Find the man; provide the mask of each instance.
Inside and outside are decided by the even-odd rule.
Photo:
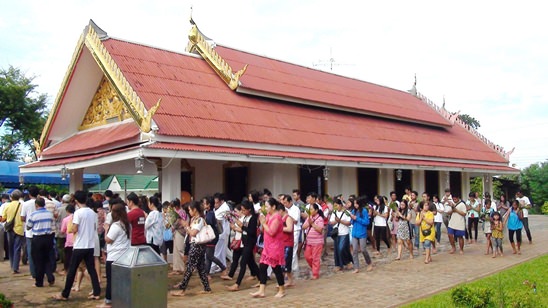
[[[53,191],[51,191],[48,193],[48,197],[55,205],[56,209],[60,207],[61,207],[62,203],[56,198],[58,197],[57,192]]]
[[[67,215],[66,207],[69,205],[71,197],[66,193],[62,198],[62,202],[60,207],[57,210],[56,224],[59,231],[63,220]],[[64,248],[66,240],[66,234],[60,232],[56,232],[56,238],[57,250],[59,257],[60,261],[64,264],[65,260]],[[64,275],[64,270],[58,273]]]
[[[225,198],[224,194],[220,193],[215,193],[214,196],[215,217],[217,221],[221,226],[222,231],[219,235],[218,241],[215,248],[214,256],[226,267],[226,261],[228,245],[227,246],[230,229],[230,225],[226,216],[230,211],[229,205],[225,202]],[[214,273],[221,270],[216,266],[210,270]]]
[[[21,218],[22,205],[21,204],[20,199],[22,195],[21,191],[16,189],[11,193],[11,202],[5,205],[4,212],[1,221],[6,222],[15,221],[13,230],[6,232],[8,233],[9,257],[11,269],[13,274],[19,274],[19,264],[21,257],[21,250],[24,240],[23,222]]]
[[[39,192],[38,188],[35,186],[30,186],[28,189],[29,197],[30,199],[22,204],[21,216],[21,220],[26,223],[26,218],[30,216],[30,214],[36,210],[35,205],[35,201],[38,196]],[[35,267],[32,256],[32,230],[25,230],[26,244],[26,249],[28,260],[30,272],[32,277],[35,278]]]
[[[522,207],[523,216],[522,220],[521,220],[527,235],[529,242],[529,244],[532,244],[532,236],[529,228],[528,221],[528,211],[531,207],[531,203],[528,197],[527,197],[523,195],[523,190],[519,189],[516,194],[516,200],[520,203],[520,207]]]
[[[286,207],[288,214],[293,220],[294,224],[293,229],[293,237],[294,237],[292,253],[293,257],[291,265],[286,265],[286,267],[291,266],[292,273],[288,271],[288,281],[285,285],[289,287],[294,285],[293,278],[293,273],[299,272],[298,271],[299,269],[298,265],[297,250],[299,242],[299,238],[301,230],[300,213],[300,208],[292,202],[292,197],[286,194],[282,196],[282,204]]]
[[[95,238],[97,235],[97,214],[86,205],[87,195],[84,191],[75,191],[74,196],[78,208],[73,215],[72,229],[67,231],[77,235],[74,240],[72,256],[70,262],[69,268],[62,293],[52,297],[56,300],[67,300],[70,294],[74,281],[78,267],[83,260],[92,283],[93,293],[87,298],[92,299],[99,299],[101,289],[95,267],[94,258]]]
[[[139,203],[139,197],[133,192],[127,196],[129,209],[128,216],[128,220],[131,226],[131,245],[134,246],[142,245],[146,245],[145,228],[145,223],[146,219],[145,212],[140,208]]]
[[[302,215],[304,212],[305,208],[305,204],[301,199],[301,194],[299,189],[294,189],[293,188],[292,193],[293,204],[298,207],[301,213],[300,222],[300,226],[302,226],[302,224],[305,220]],[[300,228],[299,231],[298,243],[297,252],[296,252],[298,257],[300,258],[301,253],[303,244],[303,239],[302,228]]]
[[[55,278],[53,274],[53,265],[51,262],[51,255],[54,248],[53,244],[54,240],[53,226],[54,218],[53,213],[45,208],[46,202],[44,198],[39,197],[35,201],[36,211],[32,212],[26,220],[26,228],[31,231],[33,236],[31,241],[32,249],[31,248],[32,253],[31,258],[33,259],[35,266],[35,287],[43,287],[45,273],[49,284],[51,286],[55,283]]]
[[[103,202],[103,208],[108,214],[110,211],[110,201],[113,197],[114,194],[113,193],[111,190],[106,190],[104,194],[105,199]]]
[[[454,193],[452,198],[452,202],[449,203],[451,207],[451,215],[450,220],[448,226],[448,235],[450,243],[452,247],[450,254],[454,254],[456,250],[455,243],[455,238],[458,239],[460,251],[460,254],[463,254],[464,240],[465,233],[466,227],[465,221],[466,213],[466,204],[460,199],[460,195],[458,193]]]
[[[404,192],[405,192],[403,196],[402,195],[402,200],[407,200],[409,203],[412,199],[411,196],[412,194],[411,187],[407,186],[406,188],[405,186]]]

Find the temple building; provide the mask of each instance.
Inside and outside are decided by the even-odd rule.
[[[218,44],[201,33],[192,19],[186,50],[177,52],[111,37],[91,21],[81,36],[40,139],[34,142],[39,153],[38,161],[22,166],[21,172],[55,172],[70,174],[70,191],[82,188],[84,173],[115,174],[141,174],[157,176],[163,199],[168,200],[189,193],[197,198],[218,191],[225,192],[230,200],[238,201],[252,189],[268,188],[274,193],[287,193],[297,187],[304,193],[311,191],[334,194],[386,194],[395,189],[400,197],[407,185],[418,191],[439,194],[447,187],[464,195],[470,191],[470,177],[482,177],[487,192],[492,191],[492,176],[519,173],[508,165],[510,154],[459,120],[458,116],[439,107],[417,92],[416,87],[406,92],[254,54]]]

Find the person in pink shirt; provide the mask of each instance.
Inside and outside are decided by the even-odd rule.
[[[273,268],[278,284],[278,292],[275,297],[280,298],[286,295],[285,294],[284,277],[282,268],[285,264],[284,249],[283,220],[279,212],[285,209],[285,207],[275,199],[270,197],[265,203],[267,213],[266,217],[262,215],[259,217],[261,224],[263,227],[264,245],[260,260],[259,269],[259,275],[260,281],[259,290],[250,294],[254,297],[264,297],[267,278],[267,270],[269,266]]]
[[[61,232],[66,235],[66,239],[64,249],[65,260],[64,261],[64,271],[67,272],[69,267],[72,254],[73,245],[74,241],[74,234],[70,232],[67,232],[68,226],[72,222],[73,216],[75,209],[74,205],[70,204],[66,206],[66,212],[69,215],[62,220],[61,228]]]
[[[312,270],[312,279],[319,279],[320,267],[322,251],[324,244],[323,234],[324,222],[324,216],[322,211],[317,203],[310,204],[310,214],[306,220],[302,227],[306,235],[305,244],[305,258]]]

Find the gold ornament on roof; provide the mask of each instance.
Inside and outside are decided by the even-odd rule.
[[[240,78],[245,72],[247,68],[247,64],[239,71],[233,74],[233,71],[229,64],[221,57],[207,41],[191,18],[192,27],[189,34],[189,42],[187,46],[187,52],[198,52],[222,79],[226,82],[230,89],[235,90],[239,85]]]
[[[118,122],[132,117],[131,116],[127,108],[119,97],[117,93],[108,80],[103,77],[98,89],[93,98],[80,127],[81,130],[106,124],[110,122]]]
[[[41,151],[41,147],[40,142],[33,138],[33,144],[35,148],[35,153],[37,158],[40,155]]]

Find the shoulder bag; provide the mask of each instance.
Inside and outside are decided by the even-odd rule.
[[[215,234],[213,228],[205,222],[205,218],[204,220],[204,224],[197,234],[196,234],[194,242],[197,244],[205,244],[215,239]]]
[[[14,230],[15,220],[16,216],[20,206],[20,202],[18,202],[18,205],[14,214],[13,218],[9,221],[8,221],[4,224],[4,228],[5,232],[10,232]]]

